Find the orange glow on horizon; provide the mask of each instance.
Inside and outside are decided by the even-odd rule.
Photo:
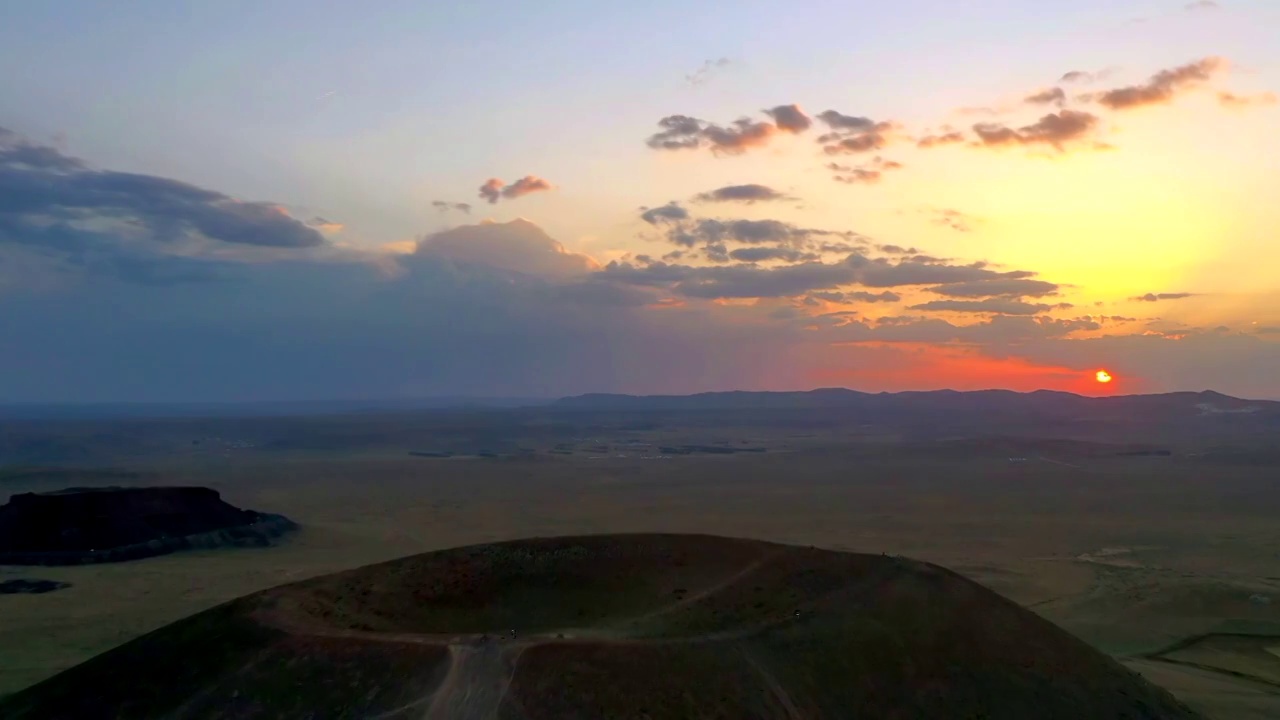
[[[866,355],[851,360],[849,367],[833,368],[813,373],[809,379],[821,385],[835,384],[868,391],[890,391],[949,389],[960,390],[1006,389],[1021,392],[1040,390],[1058,390],[1083,395],[1111,395],[1120,390],[1118,382],[1099,382],[1095,371],[1041,364],[1016,356],[990,357],[973,348],[931,346],[924,344],[868,344],[857,346]]]

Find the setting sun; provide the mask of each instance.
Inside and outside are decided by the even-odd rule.
[[[1098,370],[1095,375],[1097,382],[1102,383],[1110,383],[1113,379],[1110,373],[1105,370]]]

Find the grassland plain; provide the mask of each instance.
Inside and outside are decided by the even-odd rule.
[[[1089,445],[1048,444],[1028,441],[904,443],[870,429],[855,437],[764,428],[705,431],[693,441],[687,431],[660,428],[518,441],[539,451],[524,459],[412,458],[403,448],[336,452],[245,449],[216,453],[186,451],[110,463],[139,473],[129,484],[192,484],[213,487],[231,504],[287,514],[304,528],[278,547],[189,553],[113,565],[40,569],[39,577],[72,584],[56,593],[0,596],[0,692],[17,690],[156,628],[236,597],[280,584],[429,550],[524,537],[627,532],[699,532],[871,553],[901,554],[953,568],[1028,607],[1159,683],[1210,717],[1280,717],[1276,685],[1231,669],[1183,662],[1159,654],[1185,638],[1246,627],[1252,635],[1280,634],[1280,530],[1272,513],[1279,495],[1270,466],[1173,455],[1121,457]],[[768,453],[663,456],[637,451],[641,444],[660,446],[678,435],[687,443],[745,442]],[[28,473],[4,479],[0,494],[55,489],[71,484],[120,484],[112,475],[70,483],[57,474]],[[6,567],[0,578],[32,575],[29,568]],[[556,446],[567,446],[572,455],[550,455]]]

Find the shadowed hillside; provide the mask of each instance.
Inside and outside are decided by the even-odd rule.
[[[1197,718],[1165,693],[1047,621],[957,574],[930,564],[903,559],[697,535],[612,535],[528,540],[452,549],[374,565],[256,593],[163,628],[1,701],[0,714],[7,718],[157,717],[609,718],[846,718],[984,717],[989,718]]]

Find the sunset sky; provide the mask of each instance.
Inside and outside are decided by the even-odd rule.
[[[733,389],[1056,389],[1095,395],[1211,389],[1245,397],[1280,398],[1280,4],[1271,0],[1027,0],[859,2],[407,2],[348,3],[147,1],[128,4],[66,0],[16,5],[0,21],[0,348],[0,402],[283,400],[459,395],[541,397],[591,392],[678,393]]]

